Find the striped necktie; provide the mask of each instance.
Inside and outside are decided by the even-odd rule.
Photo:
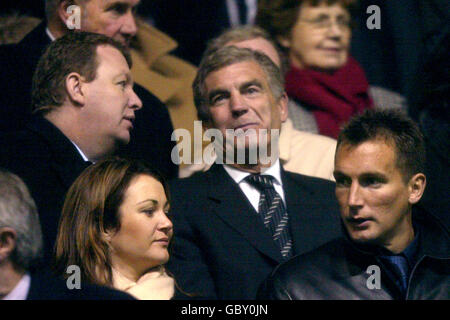
[[[276,191],[273,185],[273,177],[266,175],[249,175],[246,179],[246,181],[260,191],[260,199],[258,207],[258,211],[263,220],[265,227],[269,229],[274,240],[280,248],[281,254],[287,260],[292,254],[292,239],[289,231],[288,216],[287,210],[281,197]]]

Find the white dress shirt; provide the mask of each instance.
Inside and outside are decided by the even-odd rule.
[[[4,297],[3,298],[2,300],[26,300],[30,287],[31,282],[31,278],[29,274],[25,274],[10,293]]]
[[[83,152],[74,142],[70,140],[76,148],[77,149],[79,153],[82,157],[84,161],[90,161]]]
[[[260,191],[252,185],[245,181],[245,178],[251,174],[245,171],[240,170],[225,164],[224,165],[224,169],[239,186],[254,208],[258,212],[259,203],[260,197]],[[269,175],[274,177],[273,185],[275,189],[280,195],[284,203],[286,204],[284,191],[283,189],[281,177],[281,171],[279,159],[270,167],[262,169],[261,175]]]

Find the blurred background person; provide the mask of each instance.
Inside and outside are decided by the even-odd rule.
[[[171,299],[175,292],[174,279],[166,273],[164,265],[169,259],[169,245],[173,234],[172,223],[167,216],[170,204],[169,190],[163,177],[144,163],[136,160],[113,158],[96,163],[85,170],[77,179],[68,191],[64,205],[60,222],[55,250],[55,269],[57,274],[64,275],[67,267],[71,265],[77,265],[81,268],[82,280],[89,283],[111,287],[127,292],[139,299],[152,300],[162,300]]]
[[[50,275],[49,271],[42,268],[39,263],[42,253],[43,244],[41,230],[36,206],[24,182],[16,175],[6,171],[0,170],[0,300],[32,300],[101,299],[133,299],[128,294],[102,287],[82,284],[79,289],[69,290],[66,283]]]
[[[336,138],[339,132],[340,126],[346,122],[354,115],[375,106],[379,108],[403,108],[404,99],[399,95],[384,89],[370,87],[364,71],[355,59],[349,55],[352,31],[350,10],[355,1],[351,0],[333,1],[263,0],[258,2],[258,11],[256,19],[256,23],[269,32],[277,41],[288,57],[290,66],[285,76],[286,80],[286,91],[295,104],[291,103],[289,107],[289,114],[296,129],[314,132]],[[307,117],[305,113],[313,115]]]
[[[257,4],[257,0],[156,0],[144,2],[138,10],[143,15],[157,27],[170,35],[180,44],[174,53],[196,65],[198,65],[209,40],[217,36],[226,29],[233,27],[244,25],[253,25],[256,14]]]

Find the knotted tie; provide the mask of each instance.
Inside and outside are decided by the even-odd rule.
[[[246,178],[246,181],[252,185],[260,191],[260,199],[258,209],[258,211],[263,220],[265,227],[269,229],[275,242],[277,243],[280,248],[281,254],[284,258],[289,258],[292,254],[292,241],[289,230],[288,223],[288,213],[281,197],[276,191],[273,185],[273,177],[266,175],[251,175]]]

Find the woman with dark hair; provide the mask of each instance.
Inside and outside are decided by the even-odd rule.
[[[354,58],[349,55],[351,36],[351,7],[355,4],[356,0],[259,0],[256,23],[271,34],[286,54],[289,62],[290,67],[285,76],[286,82],[286,91],[291,101],[289,108],[289,115],[296,129],[318,133],[336,138],[342,125],[354,115],[375,106],[381,108],[401,107],[404,100],[400,95],[381,88],[370,87],[363,70]]]
[[[76,180],[67,193],[59,226],[55,254],[55,270],[60,275],[66,275],[67,266],[76,265],[81,269],[82,281],[115,288],[129,293],[139,299],[170,299],[174,296],[175,288],[174,279],[167,274],[164,265],[169,259],[168,249],[173,233],[172,223],[167,216],[170,200],[167,184],[160,174],[141,161],[113,158],[97,162],[85,170]]]

